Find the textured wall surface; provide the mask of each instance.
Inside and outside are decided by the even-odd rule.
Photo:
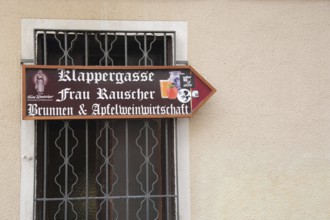
[[[1,136],[0,173],[0,219],[19,219],[20,181],[20,18],[139,20],[188,21],[189,61],[218,91],[190,121],[191,179],[192,219],[197,220],[263,220],[267,219],[282,220],[325,220],[330,219],[330,129],[330,1],[282,0],[263,1],[257,0],[207,0],[203,1],[191,0],[123,0],[119,1],[107,0],[32,0],[24,1],[14,0],[8,1],[0,0],[0,21],[1,27],[0,40],[0,60],[1,66],[0,85],[0,132]]]

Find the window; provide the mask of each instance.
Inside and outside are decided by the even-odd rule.
[[[32,121],[22,121],[21,132],[22,166],[21,219],[110,219],[177,219],[180,212],[180,219],[190,219],[189,204],[189,177],[188,120],[152,119],[154,120],[103,120],[39,121],[34,124]],[[22,61],[41,64],[56,65],[172,65],[176,59],[186,60],[186,35],[186,24],[179,22],[141,22],[46,20],[22,19]],[[32,61],[33,41],[37,49],[35,57]],[[180,50],[174,48],[178,39],[181,43]],[[119,30],[115,32],[103,31],[105,26],[112,30]],[[80,31],[65,29],[69,26],[74,27]],[[31,31],[35,31],[35,40],[31,38]],[[153,32],[145,32],[145,30],[156,30]],[[50,163],[56,164],[51,168]]]
[[[36,220],[54,219],[176,219],[178,198],[176,189],[175,148],[174,136],[175,124],[173,119],[154,119],[152,120],[106,120],[36,121],[36,127],[37,142],[36,149],[36,171],[35,216]],[[172,45],[174,33],[143,33],[87,31],[60,31],[36,30],[36,56],[37,64],[64,65],[162,65],[172,63]]]

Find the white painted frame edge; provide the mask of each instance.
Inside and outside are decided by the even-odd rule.
[[[140,31],[176,31],[176,59],[182,61],[188,60],[188,53],[187,22],[181,21],[119,21],[97,20],[72,20],[50,19],[21,19],[21,60],[25,60],[34,59],[34,29],[60,29],[93,30]],[[35,140],[34,121],[21,120],[21,186],[20,209],[20,220],[33,220],[34,175],[34,154]],[[191,205],[190,199],[189,142],[189,119],[177,119],[177,141],[178,147],[179,197],[179,211],[181,220],[191,220],[191,215],[190,209]]]

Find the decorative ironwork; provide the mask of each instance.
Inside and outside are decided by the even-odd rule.
[[[102,52],[103,52],[103,56],[99,61],[99,65],[102,65],[102,61],[104,61],[104,65],[107,66],[109,65],[108,60],[110,60],[110,65],[114,65],[114,60],[110,57],[110,53],[113,48],[113,44],[117,41],[117,35],[118,34],[114,33],[115,38],[110,42],[110,48],[108,48],[109,40],[108,35],[111,33],[105,33],[104,36],[104,47],[103,45],[100,39],[99,40],[100,33],[96,33],[95,35],[95,39],[98,43]]]
[[[65,121],[63,128],[59,131],[58,136],[55,141],[55,145],[59,151],[59,155],[62,157],[63,161],[62,165],[59,166],[57,175],[55,176],[54,180],[56,184],[59,188],[59,192],[60,192],[64,199],[59,205],[57,210],[54,215],[54,219],[57,219],[58,215],[60,211],[64,205],[64,212],[66,216],[70,206],[76,220],[77,218],[77,213],[74,209],[74,205],[71,201],[67,199],[71,195],[73,191],[73,187],[77,184],[78,180],[78,176],[76,174],[74,170],[74,166],[70,163],[70,159],[72,156],[74,151],[78,144],[78,140],[74,133],[74,130],[69,126],[69,121]],[[64,190],[62,189],[62,185],[59,181],[59,177],[61,174],[65,176]],[[71,147],[68,142],[70,131],[71,133],[71,137],[75,140]],[[73,182],[70,188],[69,183],[69,179]],[[72,175],[68,175],[71,170]],[[62,139],[64,141],[59,141]],[[64,145],[65,146],[59,146]]]
[[[100,188],[100,190],[105,199],[100,203],[98,212],[96,213],[97,219],[102,210],[102,207],[105,203],[106,213],[108,217],[109,213],[108,203],[110,202],[113,207],[113,210],[115,215],[114,219],[118,219],[118,213],[114,206],[115,206],[112,199],[109,199],[114,191],[114,188],[118,181],[118,175],[116,174],[114,165],[110,161],[114,155],[114,151],[118,144],[118,140],[114,134],[114,130],[109,126],[109,121],[105,121],[104,126],[100,131],[97,139],[96,140],[96,145],[100,152],[101,157],[103,158],[103,162],[99,168],[99,172],[96,176],[96,181]],[[109,172],[109,168],[115,176],[109,189],[109,178],[108,176]],[[109,140],[109,133],[111,133],[111,137],[114,142],[113,146],[110,145]],[[105,173],[105,178],[102,177],[102,173]],[[104,138],[103,143],[100,139]],[[105,185],[104,182],[104,178],[105,180]]]
[[[62,34],[64,38],[63,43],[64,41],[64,45],[62,45],[62,41],[59,38],[59,32],[55,32],[54,35],[54,37],[58,43],[59,48],[62,50],[63,54],[59,59],[59,61],[58,65],[59,65],[63,64],[62,61],[62,59],[64,59],[64,63],[65,65],[69,65],[68,60],[69,58],[71,61],[71,65],[74,65],[74,61],[73,57],[70,56],[69,53],[73,48],[74,44],[78,37],[78,33],[74,33],[74,38],[69,42],[68,38],[68,34],[69,33],[65,32]],[[68,48],[68,43],[70,43],[70,46]]]
[[[157,174],[155,171],[155,166],[151,162],[150,158],[154,155],[154,151],[158,144],[158,140],[153,129],[149,125],[149,121],[144,121],[144,126],[140,129],[139,134],[136,140],[136,144],[140,151],[140,153],[144,160],[142,164],[140,165],[140,169],[136,177],[137,182],[140,184],[140,188],[143,193],[147,196],[141,201],[139,210],[137,211],[136,216],[139,220],[143,220],[140,216],[142,209],[144,203],[146,203],[146,209],[147,219],[149,219],[149,212],[151,212],[150,207],[149,209],[150,201],[153,205],[153,208],[156,213],[155,219],[158,219],[159,215],[154,202],[150,197],[151,193],[154,191],[154,187],[158,180],[159,179]],[[142,180],[140,180],[141,176],[142,176],[143,168],[145,169],[145,186]],[[154,174],[154,180],[150,188],[149,184],[149,180],[152,179],[151,174]],[[151,137],[154,141],[154,143],[149,143],[149,130],[151,133]],[[142,137],[144,131],[145,139],[144,143],[139,143]],[[149,152],[149,144],[151,147],[151,152]],[[151,167],[151,172],[149,171],[149,167]]]
[[[173,44],[175,44],[175,32],[140,32],[98,31],[88,31],[36,30],[35,34],[37,43],[36,48],[36,56],[37,64],[44,65],[123,65],[135,65],[139,66],[154,65],[162,65],[166,66],[174,64],[175,56]]]
[[[143,55],[138,61],[139,66],[142,66],[141,61],[144,60],[144,66],[148,65],[148,60],[149,62],[150,60],[150,64],[149,65],[153,65],[153,61],[152,60],[149,56],[149,54],[152,49],[152,47],[155,41],[156,41],[156,37],[155,34],[152,34],[153,38],[149,45],[149,49],[148,50],[147,37],[146,33],[144,33],[143,38],[143,43],[137,38],[138,34],[135,35],[134,38],[136,42],[137,42],[139,46],[139,50],[141,51]]]

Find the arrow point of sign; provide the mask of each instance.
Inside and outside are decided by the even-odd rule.
[[[192,99],[192,110],[193,114],[195,112],[204,105],[207,100],[216,92],[216,89],[207,81],[196,71],[193,67],[189,66],[190,71],[195,75],[195,86],[193,89],[193,90],[197,90],[199,95],[196,97]]]

